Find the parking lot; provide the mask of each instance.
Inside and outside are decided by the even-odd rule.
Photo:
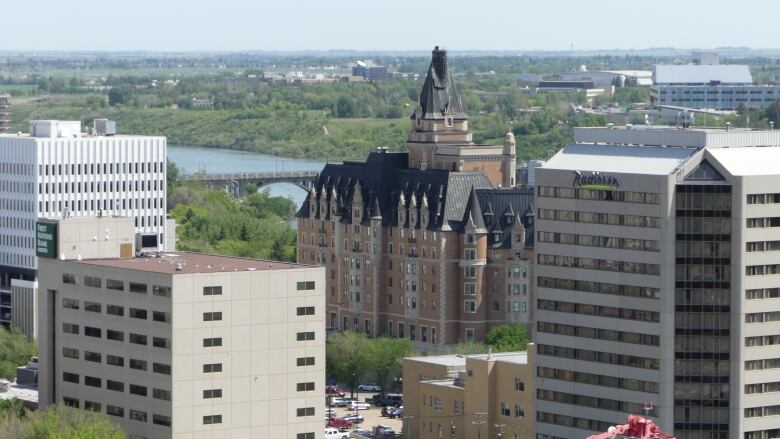
[[[358,424],[353,427],[355,429],[364,429],[369,430],[378,425],[385,425],[390,427],[397,433],[401,433],[402,429],[402,419],[392,419],[381,416],[382,407],[375,407],[372,405],[370,409],[357,411],[365,418],[363,424]],[[336,417],[342,417],[349,413],[353,413],[355,412],[342,407],[332,407],[336,412]],[[364,401],[368,398],[373,397],[373,393],[367,393],[363,392],[359,393],[356,392],[355,396],[358,401]],[[345,396],[350,397],[349,393]]]

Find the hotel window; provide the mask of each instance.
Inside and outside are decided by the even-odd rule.
[[[171,341],[169,338],[157,337],[153,337],[153,346],[159,348],[167,349],[171,350]]]
[[[171,401],[171,392],[172,391],[154,388],[153,387],[152,398],[167,401]]]
[[[170,427],[171,425],[171,418],[172,417],[155,414],[153,414],[153,423],[157,425],[167,426]]]
[[[84,329],[84,335],[86,336],[100,338],[102,335],[102,330],[99,328],[85,326]]]
[[[296,286],[297,290],[301,291],[302,290],[314,290],[315,288],[315,282],[313,281],[305,281],[301,282],[297,282]]]
[[[152,291],[154,296],[169,297],[170,297],[171,293],[171,288],[167,286],[165,286],[153,285]]]
[[[474,266],[466,266],[468,267],[464,267],[464,277],[467,278],[476,278],[476,267]]]
[[[114,305],[108,305],[107,304],[106,309],[107,314],[111,315],[122,316],[124,315],[124,309],[122,306]]]
[[[303,408],[298,408],[296,411],[296,416],[299,417],[303,417],[314,416],[314,407],[307,407]]]
[[[66,284],[77,284],[77,280],[75,275],[66,273],[62,273],[62,282]]]
[[[312,331],[308,332],[297,332],[296,337],[297,341],[310,341],[315,340],[315,333]]]
[[[222,319],[222,312],[207,312],[203,313],[203,321],[221,321]]]
[[[85,385],[93,387],[98,387],[99,389],[102,385],[102,381],[101,378],[88,376],[85,376],[84,383]]]
[[[203,367],[203,373],[215,373],[222,372],[222,364],[220,363],[215,363],[211,364],[204,364]]]
[[[203,347],[218,347],[222,346],[222,338],[220,337],[217,337],[213,338],[204,338],[202,342]]]
[[[153,320],[158,322],[169,323],[171,322],[171,313],[158,311],[153,311]]]
[[[77,359],[79,359],[79,350],[74,348],[63,347],[62,349],[62,353],[63,357]]]
[[[106,331],[106,338],[110,340],[123,342],[124,340],[124,332],[121,331],[111,330],[110,329]]]
[[[119,280],[106,279],[106,288],[109,289],[119,291],[124,291],[124,282]]]
[[[107,380],[106,383],[106,388],[113,391],[124,392],[124,383],[116,381],[111,380]]]
[[[519,405],[515,405],[515,417],[520,418],[524,417],[525,416],[525,412],[524,407]]]
[[[85,311],[94,312],[100,313],[101,311],[101,305],[102,304],[94,302],[86,301],[84,303],[84,309]]]
[[[298,357],[296,361],[298,367],[308,366],[312,366],[315,365],[315,357]]]
[[[465,331],[465,338],[467,342],[471,342],[475,341],[475,329],[473,328],[466,328]]]
[[[296,438],[297,439],[315,439],[315,433],[313,432],[308,432],[306,433],[297,433]]]
[[[465,300],[464,303],[464,312],[467,313],[476,313],[476,301],[472,300]]]
[[[203,390],[203,399],[209,399],[222,398],[222,389],[205,389],[207,390]]]
[[[132,318],[147,320],[147,310],[143,309],[131,308],[129,310],[129,316]]]
[[[146,397],[147,395],[147,387],[145,386],[130,384],[129,387],[129,393],[134,395]]]
[[[62,301],[62,307],[67,309],[71,309],[78,310],[79,308],[79,301],[77,300],[67,298],[63,298]]]
[[[297,307],[296,314],[298,316],[315,315],[315,307],[311,306],[307,306],[309,307]]]
[[[476,258],[476,250],[474,249],[465,249],[464,252],[464,259],[471,260],[477,259]]]
[[[133,282],[129,282],[129,291],[134,293],[138,293],[145,294],[148,292],[148,288],[147,284]]]
[[[101,353],[94,352],[88,351],[84,351],[84,360],[87,361],[99,363],[103,362],[102,361],[102,357]]]
[[[135,344],[143,345],[147,345],[148,344],[146,335],[138,334],[131,333],[129,336],[129,342]]]
[[[222,295],[222,287],[220,286],[204,286],[203,289],[203,294],[204,296],[217,295]]]
[[[524,391],[525,389],[524,382],[519,378],[515,378],[515,390],[518,391]]]
[[[147,422],[147,412],[131,409],[129,411],[129,419],[141,422]]]
[[[101,404],[97,402],[85,400],[84,403],[84,410],[96,412],[100,412],[102,408]]]
[[[306,382],[302,383],[297,383],[296,387],[296,391],[298,392],[309,391],[314,391],[315,389],[315,383],[313,382]]]
[[[63,372],[63,381],[77,384],[80,382],[79,375],[74,373],[67,372]]]
[[[123,367],[124,367],[124,357],[107,354],[106,357],[106,364],[114,366]]]
[[[511,411],[509,403],[503,402],[501,404],[501,414],[504,416],[511,416]]]

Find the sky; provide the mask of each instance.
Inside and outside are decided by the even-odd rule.
[[[281,51],[351,49],[362,51],[377,50],[428,50],[436,44],[454,50],[563,50],[630,49],[661,47],[694,48],[737,47],[778,48],[777,19],[780,15],[780,2],[771,0],[480,0],[99,0],[0,0],[0,14],[3,32],[0,42],[0,51],[135,51],[239,51],[248,50]]]

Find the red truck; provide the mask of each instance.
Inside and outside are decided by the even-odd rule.
[[[340,429],[348,429],[352,428],[353,424],[352,422],[343,418],[335,418],[335,417],[328,420],[326,426],[327,427],[335,428]]]
[[[347,394],[336,386],[327,386],[326,389],[326,395],[331,396],[336,396],[343,397]]]

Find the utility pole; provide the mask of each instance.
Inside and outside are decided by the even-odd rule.
[[[472,421],[472,424],[477,426],[477,428],[478,434],[477,439],[481,439],[481,425],[487,423],[487,420],[483,420],[482,417],[487,415],[487,413],[482,412],[473,413],[475,417],[476,415],[477,419],[476,421]]]
[[[508,425],[504,424],[494,424],[494,428],[495,427],[500,431],[497,433],[497,437],[498,439],[502,439],[504,438],[504,434],[502,430],[502,429]]]

